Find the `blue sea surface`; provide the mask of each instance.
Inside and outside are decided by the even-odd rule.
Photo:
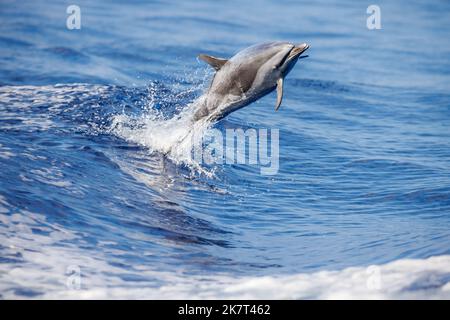
[[[404,258],[422,258],[450,254],[450,7],[449,1],[380,1],[382,30],[369,30],[366,25],[368,3],[351,1],[113,1],[75,1],[81,10],[81,30],[69,30],[66,25],[68,1],[1,1],[0,11],[0,297],[37,297],[65,288],[67,276],[73,266],[80,268],[83,288],[161,287],[172,275],[210,279],[216,276],[276,276],[381,264]],[[242,164],[213,165],[209,176],[166,158],[133,135],[133,123],[127,123],[131,130],[126,137],[113,130],[117,119],[143,119],[156,110],[170,115],[191,103],[206,90],[214,71],[196,58],[200,52],[227,58],[250,45],[275,39],[310,44],[309,57],[300,60],[285,80],[283,102],[279,111],[274,113],[275,93],[236,112],[214,125],[215,129],[238,128],[274,128],[280,130],[279,171],[274,176],[261,175],[259,166]]]

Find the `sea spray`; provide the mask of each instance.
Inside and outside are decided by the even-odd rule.
[[[180,112],[171,118],[167,118],[159,111],[151,107],[154,102],[153,98],[149,96],[149,106],[143,114],[134,115],[126,114],[124,112],[112,116],[110,127],[110,132],[130,142],[135,143],[149,149],[152,152],[157,152],[163,154],[168,158],[177,164],[183,164],[200,173],[212,175],[212,171],[209,171],[202,167],[201,163],[197,162],[192,155],[198,148],[202,148],[202,138],[213,123],[205,121],[198,121],[194,122],[192,118],[197,106],[202,103],[204,97],[202,96],[191,103],[186,105]]]

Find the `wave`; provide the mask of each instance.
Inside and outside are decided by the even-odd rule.
[[[3,251],[0,266],[0,297],[7,299],[21,298],[44,299],[250,299],[450,299],[450,255],[440,255],[422,259],[402,259],[380,265],[356,266],[338,270],[327,270],[308,273],[284,274],[274,274],[262,276],[238,276],[227,273],[192,274],[187,271],[162,271],[149,264],[126,264],[116,263],[98,251],[94,254],[73,243],[67,246],[56,245],[62,242],[72,241],[80,236],[77,233],[53,224],[48,224],[43,216],[26,211],[26,215],[14,214],[10,216],[0,215],[0,231],[4,234],[11,230],[12,236],[7,238],[1,247]],[[3,206],[7,206],[6,200],[0,196],[0,213]]]
[[[50,222],[42,215],[26,211],[9,215],[0,215],[0,234],[9,234],[0,247],[2,254],[0,258],[0,297],[6,299],[22,298],[45,299],[450,299],[450,255],[440,255],[422,259],[402,259],[380,265],[356,266],[338,270],[329,270],[307,273],[285,274],[275,273],[263,276],[238,276],[234,274],[219,272],[205,274],[191,273],[186,269],[163,271],[151,264],[135,262],[119,262],[97,248],[105,242],[100,242],[90,249],[75,240],[80,238],[80,233]],[[6,198],[0,196],[0,212],[4,212],[10,206]],[[119,249],[111,249],[115,257],[123,255]],[[78,270],[75,275],[72,270]]]
[[[450,256],[437,256],[426,259],[407,259],[399,260],[383,265],[374,265],[366,267],[353,267],[338,271],[322,271],[308,274],[304,273],[289,275],[239,278],[220,275],[216,277],[181,278],[166,274],[153,275],[170,283],[157,287],[111,288],[101,287],[84,290],[59,291],[45,294],[42,298],[116,299],[120,298],[135,299],[450,299]]]
[[[78,84],[46,86],[0,86],[0,100],[3,104],[2,116],[16,119],[25,119],[29,129],[49,130],[56,127],[60,124],[59,130],[68,130],[67,123],[61,124],[60,119],[68,120],[75,133],[82,131],[88,135],[108,134],[145,148],[152,153],[160,153],[178,165],[185,165],[195,172],[204,173],[211,177],[212,172],[193,159],[192,154],[195,148],[201,148],[202,138],[213,124],[205,121],[192,121],[193,114],[197,106],[203,103],[204,96],[199,97],[195,87],[182,90],[168,87],[158,82],[151,82],[147,88],[126,88],[122,87],[84,84]],[[204,86],[206,75],[203,82],[200,87]],[[30,126],[35,123],[36,128]]]
[[[7,270],[4,264],[0,265],[2,276],[0,283],[2,298],[11,299],[17,298],[48,299],[186,299],[190,300],[221,299],[439,299],[450,299],[450,255],[435,256],[425,259],[402,259],[382,265],[373,265],[365,267],[352,267],[337,271],[324,271],[286,275],[277,275],[253,277],[239,277],[222,274],[202,276],[195,275],[185,276],[181,273],[156,271],[144,265],[132,267],[136,272],[125,274],[123,269],[102,259],[80,254],[74,247],[69,250],[52,246],[50,255],[37,252],[24,252],[34,267],[18,267]],[[73,281],[68,268],[80,271],[81,279],[78,283]]]

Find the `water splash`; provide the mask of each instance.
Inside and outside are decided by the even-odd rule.
[[[196,109],[204,102],[205,96],[201,96],[193,101],[182,106],[175,100],[175,107],[172,113],[168,115],[166,110],[162,110],[158,108],[160,104],[164,104],[164,100],[171,100],[178,99],[192,92],[192,89],[176,94],[168,91],[166,95],[161,97],[156,97],[161,91],[150,85],[148,92],[147,104],[142,114],[128,114],[124,112],[118,114],[112,115],[110,125],[108,129],[109,132],[129,142],[134,143],[149,149],[152,152],[159,152],[178,165],[186,165],[195,172],[212,176],[214,175],[214,170],[206,169],[201,163],[194,159],[193,154],[199,150],[202,146],[203,137],[207,134],[213,123],[206,121],[193,121],[193,117]]]

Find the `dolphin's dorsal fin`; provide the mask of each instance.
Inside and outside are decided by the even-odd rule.
[[[213,67],[216,71],[220,70],[220,69],[228,60],[215,57],[204,54],[201,54],[197,57],[200,59],[204,61]]]
[[[284,78],[280,77],[277,82],[277,100],[275,108],[275,111],[277,111],[281,104],[283,96],[283,79]]]

